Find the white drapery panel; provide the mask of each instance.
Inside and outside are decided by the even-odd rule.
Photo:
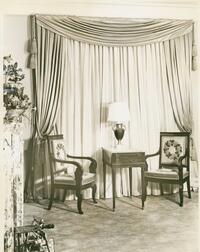
[[[137,150],[144,151],[148,153],[156,152],[159,147],[159,135],[160,131],[178,131],[177,125],[174,119],[173,110],[171,104],[171,95],[169,91],[169,71],[167,67],[167,62],[172,60],[172,55],[177,54],[182,60],[178,62],[180,69],[185,69],[181,74],[174,69],[179,76],[185,80],[185,84],[181,91],[181,97],[184,101],[183,107],[187,106],[189,101],[188,95],[190,87],[190,69],[184,66],[191,60],[191,46],[192,36],[191,33],[169,42],[160,42],[142,46],[122,47],[110,47],[98,45],[92,45],[80,42],[70,39],[65,39],[66,55],[66,60],[65,83],[63,86],[63,92],[62,103],[58,123],[60,130],[66,136],[67,150],[68,153],[87,155],[94,155],[98,162],[98,196],[102,195],[102,174],[101,147],[114,144],[114,138],[110,124],[106,122],[106,117],[107,113],[106,108],[109,102],[116,101],[126,101],[129,105],[131,117],[130,124],[127,124],[127,130],[123,142]],[[117,187],[117,196],[129,195],[129,175],[127,169],[122,169],[117,171],[116,181]],[[138,196],[141,192],[140,177],[140,167],[133,170],[133,194]],[[107,167],[107,184],[106,193],[107,197],[111,197],[111,171]],[[150,169],[156,169],[159,161],[155,159],[150,162]],[[158,193],[156,185],[151,185],[153,190],[148,192]],[[179,81],[174,80],[173,84],[176,89],[179,88]],[[185,45],[189,51],[186,55],[184,46],[179,47],[180,44]],[[90,197],[90,192],[85,192],[85,197]],[[165,48],[169,46],[170,54]],[[181,117],[185,116],[181,113]]]

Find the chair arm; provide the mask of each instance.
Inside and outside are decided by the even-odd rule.
[[[82,168],[81,164],[75,161],[62,160],[60,159],[53,158],[53,161],[56,162],[69,164],[73,164],[73,165],[77,166],[78,169],[78,166],[81,170]]]
[[[160,150],[159,149],[156,153],[150,154],[145,155],[145,162],[146,166],[145,167],[145,171],[148,171],[148,166],[147,159],[160,154]]]
[[[182,164],[182,160],[188,156],[186,155],[182,156],[178,159],[178,160],[173,163],[173,167],[174,165],[178,170],[179,178],[180,182],[183,178],[183,168],[186,167],[187,167],[187,171],[188,170],[190,169],[185,165]]]
[[[63,168],[63,169],[58,170],[53,173],[53,174],[57,174],[63,172],[67,172],[67,168]]]
[[[145,155],[145,159],[148,159],[149,158],[160,154],[160,150],[159,149],[156,153],[150,154]]]
[[[184,159],[188,156],[186,154],[182,156],[178,159],[178,161],[180,164],[181,166],[182,164],[183,159]]]
[[[96,173],[97,164],[96,160],[90,157],[82,156],[72,156],[67,154],[67,157],[77,159],[82,159],[89,160],[91,162],[89,166],[89,172],[94,173]]]
[[[75,173],[75,177],[76,183],[77,185],[81,185],[82,181],[83,169],[80,163],[76,162],[77,161],[72,161],[62,160],[54,158],[53,161],[56,162],[70,164],[75,165],[77,167]],[[62,169],[57,172],[59,172],[63,170],[64,170],[66,169]]]
[[[184,168],[184,167],[188,167],[186,165],[182,164],[183,159],[187,157],[187,155],[183,155],[185,156],[181,156],[175,163],[172,164],[175,166],[180,170]]]

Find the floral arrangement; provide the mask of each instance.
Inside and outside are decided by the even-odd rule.
[[[16,83],[24,79],[25,77],[26,76],[22,73],[22,69],[20,68],[18,68],[18,64],[16,61],[14,64],[10,64],[10,63],[12,60],[11,55],[7,56],[4,56],[4,62],[3,69],[6,80],[5,82],[9,81],[12,82]],[[7,65],[5,62],[5,61],[8,63]]]
[[[24,111],[28,108],[29,108],[31,103],[30,103],[28,95],[24,94],[24,87],[22,83],[21,82],[25,77],[21,68],[18,67],[18,63],[16,62],[13,64],[11,63],[12,61],[11,55],[4,57],[3,72],[4,70],[4,107],[5,107],[7,111],[13,109],[20,109]]]
[[[29,101],[29,97],[26,95],[21,95],[19,96],[17,92],[12,93],[14,94],[6,95],[6,97],[4,99],[4,104],[7,110],[8,109],[27,109],[30,105],[31,103]]]

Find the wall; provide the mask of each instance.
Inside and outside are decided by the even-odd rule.
[[[32,94],[31,89],[30,74],[30,70],[27,66],[28,64],[29,52],[28,54],[29,48],[29,39],[28,41],[29,35],[29,20],[27,15],[8,15],[4,17],[4,21],[3,28],[4,26],[3,41],[3,55],[7,56],[11,54],[13,60],[12,63],[16,62],[17,61],[20,68],[22,68],[24,75],[25,73],[25,78],[22,82],[24,86],[24,93],[28,95],[31,99]],[[25,140],[29,139],[30,133],[30,121],[25,118],[24,117],[23,123],[24,121],[24,138]],[[30,118],[30,114],[26,114],[29,116]],[[25,146],[25,150],[26,148],[28,146]]]
[[[56,0],[1,0],[1,9],[4,14],[22,14],[39,13],[64,14],[87,15],[109,16],[140,17],[173,17],[185,18],[191,16],[193,16],[192,12],[197,6],[198,0],[122,0],[60,0],[54,1]]]
[[[26,91],[29,95],[31,94],[30,75],[28,68],[26,66],[28,53],[27,52],[27,45],[29,36],[28,21],[27,15],[35,13],[41,13],[92,16],[112,16],[140,18],[171,18],[192,19],[196,20],[196,24],[199,28],[200,20],[200,10],[197,1],[187,0],[140,0],[122,0],[124,1],[116,0],[73,0],[59,0],[55,1],[51,0],[1,0],[0,19],[0,30],[3,35],[3,52],[0,51],[1,56],[11,53],[14,59],[19,62],[20,66],[25,70],[26,77],[24,83],[26,87]],[[195,129],[197,132],[200,126],[199,119],[199,99],[200,87],[198,78],[200,71],[200,65],[198,71],[193,73],[193,96]],[[200,38],[199,33],[196,35],[198,50],[200,53]],[[28,138],[30,132],[27,127],[25,130],[25,138]],[[3,251],[2,246],[3,243],[0,242],[0,251]],[[0,241],[2,241],[2,234],[0,231]],[[199,149],[200,151],[200,142],[197,142]],[[0,211],[0,220],[2,217],[2,211]],[[2,39],[1,37],[0,45],[2,45]]]

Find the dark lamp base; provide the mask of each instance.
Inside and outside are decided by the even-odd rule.
[[[114,134],[118,142],[118,144],[121,144],[121,141],[123,138],[125,130],[125,126],[121,123],[120,124],[116,124],[113,128]]]

